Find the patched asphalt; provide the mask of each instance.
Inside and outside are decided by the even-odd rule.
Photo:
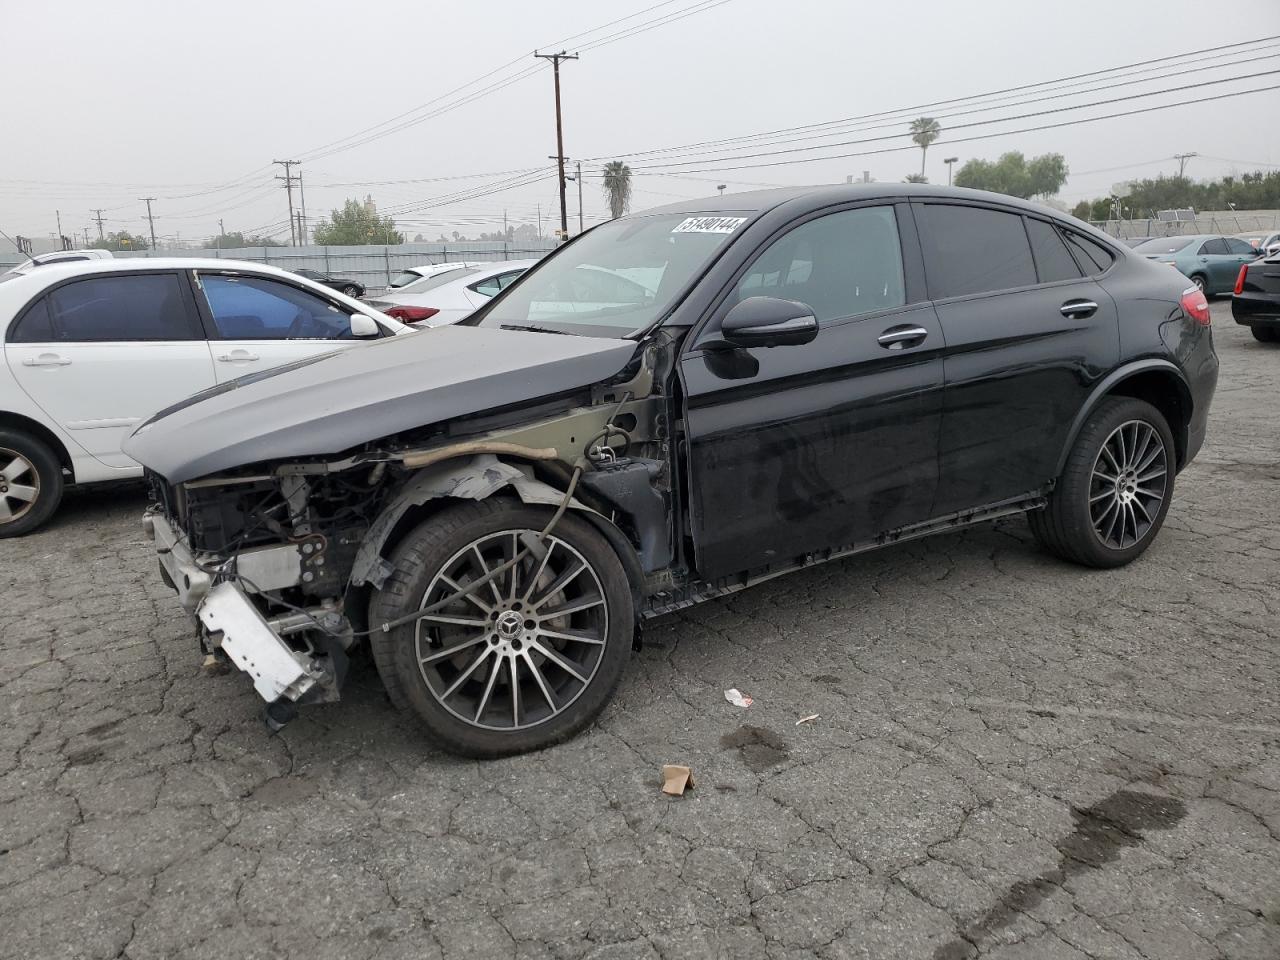
[[[268,736],[258,699],[244,675],[204,677],[188,619],[162,584],[138,521],[145,497],[136,484],[73,495],[47,530],[0,544],[0,951],[2,958],[627,958],[1105,958],[1277,960],[1280,949],[1280,345],[1257,344],[1218,300],[1213,307],[1222,371],[1204,452],[1180,478],[1165,530],[1142,560],[1118,572],[1080,570],[1045,555],[1018,518],[831,564],[690,610],[650,628],[612,706],[577,740],[540,754],[482,764],[446,756],[386,700],[366,659],[357,662],[348,698],[307,710],[278,736]],[[662,763],[691,765],[697,786],[678,799],[659,792]],[[728,686],[755,698],[747,711],[724,701]]]

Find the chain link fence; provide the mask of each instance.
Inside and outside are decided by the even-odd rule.
[[[1187,212],[1186,216],[1175,219],[1163,217],[1092,221],[1092,225],[1119,239],[1135,239],[1183,235],[1214,234],[1272,233],[1280,229],[1280,210],[1239,212],[1231,211]]]

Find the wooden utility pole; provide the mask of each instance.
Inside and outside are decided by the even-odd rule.
[[[286,189],[288,198],[289,220],[292,246],[298,245],[297,229],[292,201],[292,185],[296,178],[291,174],[291,166],[298,165],[298,161],[280,160],[273,160],[272,163],[283,166],[284,170],[284,176],[276,176],[275,179],[282,180]]]
[[[154,221],[152,213],[151,204],[156,198],[152,197],[140,198],[147,204],[147,215],[149,223],[151,242],[151,248],[154,252],[156,248],[156,240],[154,228]]]
[[[93,219],[96,220],[100,242],[104,240],[102,209],[95,209],[96,216]]]
[[[562,242],[568,239],[566,192],[566,185],[564,165],[565,159],[564,153],[560,82],[560,64],[562,60],[578,60],[578,54],[567,54],[564,50],[555,54],[534,54],[535,58],[551,60],[553,66],[555,99],[558,175],[561,225],[560,236]]]

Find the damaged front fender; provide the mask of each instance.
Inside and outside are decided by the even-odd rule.
[[[368,530],[359,547],[351,570],[350,581],[353,586],[368,584],[381,589],[392,569],[383,552],[388,539],[402,518],[412,509],[435,499],[483,500],[510,486],[524,503],[533,505],[558,506],[564,500],[564,492],[532,477],[528,472],[491,454],[482,454],[463,459],[455,459],[430,466],[419,471],[384,509]],[[575,498],[570,500],[569,507],[592,515],[593,519],[612,525],[609,520]]]

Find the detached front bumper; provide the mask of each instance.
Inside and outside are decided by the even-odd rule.
[[[297,613],[268,620],[234,578],[225,578],[208,562],[202,562],[162,514],[152,511],[144,516],[144,531],[155,541],[162,577],[176,592],[184,608],[203,626],[207,646],[221,650],[239,669],[251,676],[256,690],[266,702],[336,699],[337,679],[332,658],[317,656],[314,652],[294,649],[283,637],[320,624],[323,618],[341,622],[331,611],[321,610],[314,615]],[[297,546],[288,544],[241,552],[235,559],[236,574],[263,591],[283,589],[297,584],[301,575],[301,554]]]

